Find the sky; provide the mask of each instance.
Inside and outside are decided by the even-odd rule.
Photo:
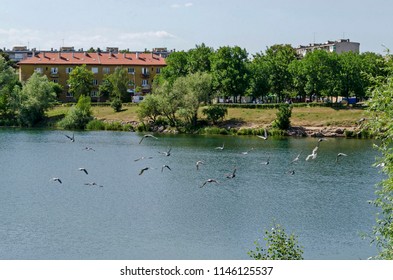
[[[164,47],[170,50],[189,50],[202,43],[215,49],[224,46],[238,46],[247,50],[249,54],[265,52],[268,47],[277,44],[289,44],[295,47],[312,43],[323,43],[329,40],[347,39],[360,43],[360,52],[372,52],[384,54],[387,49],[393,50],[393,1],[389,0],[236,0],[71,0],[64,1],[52,0],[33,1],[29,0],[2,0],[0,11],[0,48],[11,49],[15,46],[25,46],[39,50],[58,49],[63,46],[79,49],[117,47],[133,51]]]

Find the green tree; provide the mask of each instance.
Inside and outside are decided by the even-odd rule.
[[[130,100],[130,95],[127,91],[130,80],[127,73],[127,69],[122,67],[117,67],[113,73],[108,76],[108,80],[111,82],[112,86],[112,91],[110,95],[112,99],[116,98],[121,100],[123,102],[129,102]]]
[[[388,74],[386,66],[386,61],[382,55],[370,52],[365,52],[360,55],[362,62],[362,75],[364,87],[366,88],[366,97],[369,97],[370,91],[369,89],[375,86],[377,78],[382,76],[386,77]]]
[[[237,102],[237,98],[245,95],[246,90],[248,87],[249,77],[248,58],[248,54],[245,49],[241,49],[239,46],[232,47],[226,46],[218,49],[212,56],[211,68],[212,70],[213,86],[220,96],[227,97],[232,96],[235,102]]]
[[[153,122],[156,122],[157,118],[161,115],[159,104],[160,105],[161,98],[162,97],[157,94],[148,94],[139,105],[137,109],[137,112],[139,119],[143,121],[146,118]]]
[[[13,120],[16,113],[15,102],[18,101],[14,99],[14,94],[13,94],[15,87],[20,87],[20,83],[18,81],[18,77],[15,71],[7,62],[4,58],[0,56],[0,115],[1,119],[6,120]]]
[[[212,56],[214,52],[213,48],[209,47],[208,47],[203,43],[200,45],[196,45],[195,49],[190,49],[188,52],[188,57],[187,70],[189,74],[200,72],[210,72],[211,70],[211,56]]]
[[[105,76],[105,77],[102,82],[99,86],[99,96],[102,97],[108,98],[113,90],[113,86],[111,82],[108,77],[109,76]]]
[[[312,97],[317,98],[327,96],[332,96],[338,93],[340,87],[338,83],[340,80],[338,76],[340,72],[340,69],[337,60],[336,54],[329,53],[323,50],[316,50],[306,54],[301,63],[303,64],[303,75],[305,75],[306,81],[304,90],[310,96],[310,100]]]
[[[199,106],[203,103],[210,103],[211,98],[213,98],[212,83],[212,79],[210,73],[197,73],[178,78],[171,84],[167,81],[154,87],[153,97],[146,97],[141,103],[138,109],[138,114],[140,118],[148,118],[154,122],[159,115],[166,117],[171,126],[178,126],[185,125],[189,128],[197,125]]]
[[[269,68],[269,81],[270,87],[272,92],[278,96],[279,101],[283,101],[284,99],[292,89],[292,78],[291,74],[289,70],[289,65],[293,60],[297,59],[296,52],[290,45],[274,45],[266,50],[265,58],[268,64]]]
[[[348,52],[344,52],[339,55],[339,59],[341,67],[340,78],[341,76],[342,91],[342,95],[346,97],[355,96],[360,98],[365,97],[366,92],[366,88],[364,86],[364,82],[362,74],[362,59],[358,53]]]
[[[306,70],[304,66],[304,64],[305,64],[303,60],[294,60],[289,64],[288,68],[293,80],[292,82],[293,86],[293,90],[292,97],[297,97],[301,99],[301,100],[305,100],[306,98],[306,92],[305,90],[307,81],[307,77]]]
[[[66,115],[63,120],[58,123],[59,126],[66,129],[85,129],[87,124],[93,119],[91,107],[91,100],[90,96],[81,95],[78,100],[77,104],[70,109]]]
[[[42,76],[36,73],[34,73],[27,81],[22,90],[18,92],[19,96],[18,98],[19,102],[18,109],[19,114],[18,117],[20,124],[24,126],[32,126],[43,119],[45,117],[45,113],[53,104],[56,100],[56,95],[55,88],[56,84],[48,80],[47,76]]]
[[[250,80],[249,85],[249,93],[254,99],[261,97],[263,100],[265,96],[266,97],[270,89],[269,80],[269,67],[267,61],[265,57],[262,53],[257,53],[259,54],[254,55],[253,59],[249,65]]]
[[[252,259],[259,260],[302,260],[303,251],[301,246],[298,245],[298,241],[296,236],[292,233],[288,236],[284,228],[280,225],[275,223],[271,229],[272,230],[265,230],[263,239],[266,243],[266,247],[260,244],[258,240],[254,242],[255,246],[256,246],[255,251],[251,250],[247,253]]]
[[[85,95],[85,96],[89,96],[91,91],[93,87],[93,82],[94,76],[93,72],[87,69],[86,65],[81,65],[83,66],[78,66],[73,69],[69,75],[68,83],[69,87],[69,92],[72,93],[75,99],[78,100],[80,96]]]
[[[272,126],[275,128],[282,130],[286,130],[290,128],[290,119],[292,111],[292,106],[288,104],[281,104],[277,112],[276,117],[276,118],[273,122]]]
[[[117,112],[121,111],[122,106],[122,102],[129,102],[131,97],[127,90],[130,82],[126,69],[122,67],[117,67],[113,73],[105,77],[104,82],[100,85],[99,89],[100,93],[109,95],[111,100],[111,107]]]
[[[212,105],[214,106],[209,106],[203,109],[202,112],[206,117],[209,122],[215,125],[219,123],[217,122],[223,121],[224,117],[227,115],[228,111],[226,107],[217,105]]]
[[[210,74],[206,73],[198,73],[200,72],[183,77],[176,80],[173,86],[173,91],[180,91],[176,94],[183,95],[183,100],[182,105],[179,109],[179,114],[184,120],[187,125],[193,127],[197,125],[198,116],[197,116],[199,108],[202,103],[210,103],[212,96],[212,78]]]
[[[373,229],[373,237],[372,242],[374,242],[379,250],[378,259],[393,259],[393,182],[393,125],[392,121],[393,117],[393,66],[387,79],[383,77],[379,80],[378,85],[372,92],[371,97],[368,103],[368,109],[369,117],[367,126],[379,140],[378,150],[381,152],[382,156],[378,163],[384,165],[383,170],[387,177],[377,185],[376,193],[377,198],[371,202],[381,210],[376,219],[376,224]],[[389,55],[386,59],[391,63],[392,59]]]
[[[183,102],[183,96],[182,90],[172,91],[172,85],[167,81],[162,82],[164,83],[157,85],[153,90],[153,94],[160,96],[157,98],[158,104],[158,109],[161,114],[166,117],[170,125],[174,127],[180,125],[179,120],[177,114],[178,109],[182,106]]]
[[[163,68],[159,77],[157,77],[159,82],[163,82],[165,80],[172,84],[177,78],[186,76],[188,73],[188,53],[184,51],[180,51],[172,53],[166,58],[166,67]]]

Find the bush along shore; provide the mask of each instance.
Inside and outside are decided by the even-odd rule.
[[[357,126],[349,127],[332,127],[328,126],[324,127],[314,127],[292,126],[286,130],[282,130],[268,126],[266,127],[251,127],[231,125],[225,124],[212,126],[205,124],[192,129],[187,129],[183,127],[172,127],[167,124],[156,124],[151,122],[123,121],[103,120],[95,119],[87,123],[86,130],[93,130],[122,131],[143,132],[147,132],[169,134],[176,134],[183,133],[190,134],[213,135],[228,135],[249,136],[264,135],[265,129],[269,137],[284,137],[288,136],[301,137],[306,137],[327,138],[332,137],[355,138],[364,139],[373,138],[373,136],[369,130],[361,128]]]

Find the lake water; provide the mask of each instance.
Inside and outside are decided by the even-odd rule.
[[[375,221],[376,208],[366,202],[374,198],[375,184],[383,178],[378,169],[372,166],[378,153],[372,148],[372,140],[329,139],[320,143],[316,160],[304,161],[318,142],[313,138],[292,138],[263,140],[256,137],[173,135],[156,135],[160,139],[146,138],[140,145],[141,134],[129,132],[75,132],[75,143],[64,136],[73,132],[0,129],[0,259],[247,259],[247,251],[255,248],[254,241],[261,238],[265,229],[269,229],[274,220],[283,225],[287,233],[294,232],[304,248],[304,259],[365,259],[376,254],[376,249],[359,236],[363,233],[370,233]],[[229,179],[224,176],[237,168],[236,178]],[[203,188],[199,187],[209,178],[217,179],[218,183],[207,183]],[[340,152],[348,154],[336,163],[336,155]],[[205,162],[198,171],[195,164],[199,159]],[[302,153],[298,162],[289,164],[298,153]],[[171,156],[159,154],[166,151],[171,147]],[[52,180],[53,176],[60,178],[63,184]],[[165,163],[172,169],[160,170]],[[88,175],[77,169],[86,167]],[[139,176],[141,168],[150,167]],[[143,156],[153,158],[134,161]],[[225,144],[224,150],[214,149]],[[98,185],[84,185],[93,181]],[[268,159],[270,164],[260,164]]]

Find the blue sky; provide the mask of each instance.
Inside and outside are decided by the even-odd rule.
[[[222,46],[239,46],[246,49],[250,54],[265,51],[267,47],[277,44],[306,45],[313,42],[322,43],[328,40],[348,38],[352,41],[360,43],[360,51],[381,53],[385,51],[384,45],[393,51],[393,0],[296,0],[151,0],[147,1],[139,0],[69,0],[65,1],[51,0],[32,1],[22,0],[2,0],[0,12],[0,48],[11,48],[17,45],[23,45],[39,49],[57,49],[62,46],[73,46],[77,49],[82,48],[99,47],[103,49],[109,46],[123,49],[138,50],[151,49],[155,47],[167,47],[168,49],[187,50],[203,43],[216,49]]]

